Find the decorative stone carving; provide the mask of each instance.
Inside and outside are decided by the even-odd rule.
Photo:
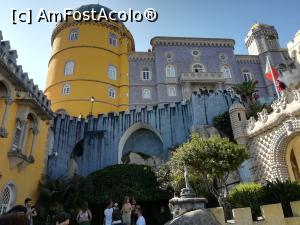
[[[250,117],[247,124],[247,130],[250,131],[254,129],[256,121],[254,117]]]
[[[285,128],[288,135],[289,135],[294,132],[293,122],[290,120],[283,123],[283,124]]]
[[[296,102],[300,102],[300,90],[294,90],[292,91],[293,95],[293,100],[298,101]]]
[[[263,109],[261,112],[257,113],[258,117],[258,121],[263,122],[261,123],[266,123],[268,119],[268,113],[266,109]]]
[[[283,95],[278,99],[274,101],[271,105],[271,106],[274,111],[274,112],[278,113],[282,110],[286,108],[287,102],[287,95],[283,93]]]

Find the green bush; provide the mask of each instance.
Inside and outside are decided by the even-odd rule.
[[[268,204],[281,203],[283,208],[283,210],[285,217],[289,217],[292,216],[292,213],[289,202],[293,201],[300,200],[300,184],[297,182],[287,181],[283,182],[278,181],[274,182],[268,182],[267,185],[263,186],[262,190],[263,192],[262,197],[262,201],[264,204]]]
[[[125,196],[134,196],[137,201],[153,201],[168,200],[171,196],[171,194],[165,190],[161,189],[156,176],[151,167],[143,165],[123,164],[107,167],[102,170],[97,171],[91,174],[85,179],[85,183],[83,187],[82,196],[85,200],[91,203],[97,204],[101,204],[106,203],[108,199],[113,199],[118,202],[122,202]]]
[[[231,124],[230,120],[230,116],[228,111],[225,112],[213,118],[213,123],[214,127],[216,127],[221,134],[227,137],[232,141],[234,140]]]
[[[238,185],[230,191],[230,193],[228,197],[228,201],[229,201],[233,208],[237,208],[250,207],[252,212],[252,216],[255,221],[257,217],[261,215],[260,208],[262,204],[262,186],[261,184],[253,183],[243,183]]]

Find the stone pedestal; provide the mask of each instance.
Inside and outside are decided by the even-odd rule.
[[[207,203],[207,199],[205,198],[197,198],[195,193],[193,189],[191,188],[183,188],[181,191],[181,196],[180,198],[176,197],[173,198],[169,201],[173,215],[174,219],[175,218],[187,212],[199,209],[205,209],[206,203]]]

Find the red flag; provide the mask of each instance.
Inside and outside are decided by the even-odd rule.
[[[276,81],[278,91],[280,92],[284,91],[287,87],[286,84],[279,80]]]
[[[280,74],[274,67],[272,67],[267,57],[266,68],[266,70],[265,75],[267,79],[273,82],[274,82],[279,78]]]

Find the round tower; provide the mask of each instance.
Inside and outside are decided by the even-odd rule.
[[[246,116],[246,110],[244,106],[240,103],[239,102],[235,102],[230,106],[229,111],[230,117],[234,138],[239,144],[246,144],[246,136],[245,131],[247,119]]]
[[[52,54],[49,61],[47,81],[45,89],[45,93],[52,103],[52,110],[55,112],[65,113],[74,116],[86,116],[90,114],[97,115],[97,114],[127,110],[129,107],[129,69],[128,54],[134,51],[134,38],[121,21],[81,21],[68,20],[57,24],[52,35]],[[103,6],[95,4],[81,6],[73,11],[80,11],[78,12],[95,11],[98,13],[104,9],[108,14],[111,10]]]

